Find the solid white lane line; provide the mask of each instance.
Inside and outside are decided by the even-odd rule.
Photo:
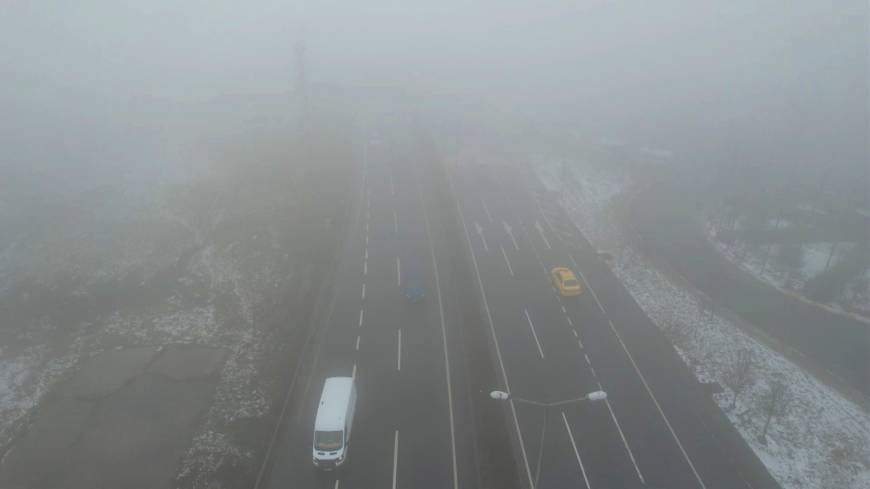
[[[398,451],[399,431],[397,429],[394,436],[394,451],[393,462],[392,485],[392,489],[396,489],[397,485],[397,457]]]
[[[397,274],[397,284],[400,288],[401,286],[401,265],[400,258],[396,256]]]
[[[394,209],[393,213],[394,233],[397,234],[398,234],[398,220],[396,211]]]
[[[577,460],[580,467],[583,478],[586,485],[587,489],[591,489],[587,475],[581,458],[579,454],[575,440],[569,424],[566,417],[565,413],[561,411],[561,414],[565,427],[567,431]]]
[[[623,443],[627,451],[631,461],[641,482],[645,485],[646,483],[633,454],[619,423],[608,399],[605,399],[605,404],[607,407],[613,421],[617,428]],[[599,384],[599,389],[603,391],[603,387]]]
[[[401,329],[398,330],[397,353],[397,370],[400,371],[401,369],[401,363],[402,341],[402,333]]]
[[[510,275],[514,277],[514,272],[513,272],[511,264],[509,260],[503,247],[500,245],[501,252],[503,256],[507,266]]]
[[[360,350],[359,349],[360,341],[361,337],[358,335],[356,339],[355,348],[356,351]]]
[[[359,317],[358,326],[361,327],[363,323],[364,314],[364,310],[362,308],[360,311]]]
[[[653,401],[660,415],[668,428],[684,457],[702,488],[706,489],[706,486],[701,478],[689,456],[675,432],[648,384],[645,378],[640,371],[635,362],[614,326],[611,320],[609,322],[610,327],[616,336],[622,348],[627,355],[632,365],[642,382],[646,390]]]
[[[363,299],[364,301],[366,294],[366,284],[364,283],[362,284],[361,299]]]
[[[476,258],[472,244],[467,224],[453,184],[452,178],[448,175],[448,183],[463,229],[469,251],[471,255],[474,270],[486,314],[488,324],[497,355],[498,362],[505,388],[507,392],[511,391],[509,380],[505,368],[491,312],[488,306],[488,301]],[[530,488],[534,484],[523,437],[518,420],[515,403],[512,399],[509,403],[514,424],[517,435],[529,486]]]
[[[493,221],[493,219],[487,206],[485,201],[484,200],[481,196],[480,200],[485,213],[487,217],[491,224]]]
[[[544,354],[537,336],[534,325],[531,319],[527,309],[524,309],[524,312],[531,329],[532,333],[540,355],[543,360],[544,358]]]
[[[699,484],[702,489],[706,489],[706,486],[688,454],[682,444],[648,384],[646,380],[623,341],[620,335],[613,324],[612,320],[608,319],[609,327],[616,337],[621,347],[626,354],[634,370],[638,376],[677,445]],[[606,317],[607,314],[587,280],[578,267],[578,273],[586,288],[591,292],[596,303]]]
[[[458,478],[458,471],[456,459],[456,449],[453,406],[451,376],[449,357],[446,336],[447,336],[444,311],[440,286],[440,276],[439,269],[434,250],[434,246],[432,240],[428,215],[423,196],[418,173],[417,183],[420,190],[418,194],[423,205],[423,213],[429,251],[434,273],[436,289],[436,293],[439,307],[439,317],[441,329],[442,344],[444,357],[446,382],[448,401],[449,420],[451,437],[451,449],[452,465],[453,485],[454,489],[459,489]]]
[[[586,281],[585,277],[577,266],[577,271],[583,281],[585,285],[587,290],[589,290],[592,295],[595,302],[602,313],[607,316],[606,312],[598,298],[595,292],[589,285],[588,281]]]

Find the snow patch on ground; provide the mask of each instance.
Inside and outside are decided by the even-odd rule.
[[[852,305],[855,309],[860,311],[865,315],[870,317],[870,267],[865,272],[865,273],[856,277],[846,285],[843,296],[844,302]]]
[[[569,184],[564,195],[566,206],[577,224],[596,246],[614,251],[614,271],[638,303],[675,344],[677,351],[702,382],[718,382],[725,390],[715,400],[769,470],[785,489],[817,489],[870,487],[870,416],[859,406],[844,398],[771,349],[747,335],[732,321],[710,311],[690,291],[675,283],[654,267],[628,243],[619,242],[609,210],[630,188],[631,178],[618,170],[571,163],[577,181]],[[756,363],[756,381],[745,390],[731,409],[732,393],[722,380],[731,360],[738,350],[750,350]],[[788,413],[783,418],[774,418],[764,443],[758,439],[764,420],[759,404],[768,384],[780,380],[789,386],[791,402]],[[537,159],[535,169],[540,180],[550,191],[562,191],[558,162]]]
[[[831,303],[825,304],[806,298],[801,292],[807,281],[835,264],[855,247],[855,243],[816,242],[801,245],[803,260],[801,268],[790,271],[777,264],[775,257],[780,249],[779,245],[774,244],[757,247],[750,246],[740,240],[728,245],[717,239],[718,231],[714,226],[707,224],[707,238],[712,246],[731,262],[756,278],[800,300],[825,308],[834,313],[847,314],[859,321],[870,322],[870,268],[847,283],[842,294]],[[836,244],[833,255],[831,249]],[[841,304],[848,304],[848,309]],[[861,314],[850,312],[857,311]]]
[[[39,402],[44,396],[80,358],[82,349],[82,342],[76,340],[65,355],[55,356],[43,345],[31,347],[16,355],[11,354],[0,347],[0,443],[12,437],[26,420],[27,415]]]
[[[809,280],[836,264],[854,249],[855,242],[818,242],[804,243],[800,245],[802,261],[800,267],[789,271],[775,259],[782,248],[777,244],[749,245],[741,240],[736,240],[731,243],[724,243],[717,238],[720,230],[713,224],[707,223],[707,240],[721,253],[733,263],[752,275],[757,279],[796,296],[802,300],[812,302],[801,293],[802,289]],[[870,315],[870,267],[863,273],[849,281],[841,294],[828,304],[819,304],[839,313],[856,312],[864,317],[853,315],[860,320],[867,320]]]
[[[243,450],[230,434],[236,421],[264,417],[269,409],[270,393],[260,380],[258,367],[264,360],[269,339],[255,322],[255,311],[266,294],[290,279],[285,266],[274,266],[275,258],[263,252],[260,262],[243,262],[248,252],[236,253],[232,246],[202,245],[199,241],[202,233],[167,206],[151,206],[137,221],[162,231],[162,241],[129,230],[137,224],[128,222],[102,229],[99,237],[66,228],[44,235],[40,246],[24,247],[13,242],[0,250],[0,293],[5,293],[3,284],[12,283],[17,272],[32,272],[34,282],[55,292],[70,288],[69,296],[89,305],[97,292],[105,294],[106,284],[126,287],[109,298],[123,297],[127,305],[104,304],[107,310],[81,321],[70,319],[63,322],[47,315],[0,334],[0,384],[0,447],[5,447],[18,434],[43,396],[85,358],[111,347],[140,345],[195,344],[217,348],[227,352],[211,407],[203,417],[202,426],[181,466],[183,473],[194,473],[205,482],[214,475],[219,463],[251,462],[256,454]],[[73,279],[56,286],[56,273],[71,271]],[[130,299],[142,290],[152,294],[155,299]],[[156,275],[161,287],[148,288],[148,280]],[[62,254],[55,256],[51,250],[63,248],[59,243],[67,245]],[[285,256],[286,249],[268,251]],[[59,258],[58,267],[45,260]],[[15,345],[7,345],[4,341],[14,340]]]

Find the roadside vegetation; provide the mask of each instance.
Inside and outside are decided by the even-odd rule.
[[[274,425],[288,377],[308,325],[310,307],[339,242],[352,191],[353,171],[352,126],[345,115],[337,113],[312,120],[305,134],[285,124],[256,120],[214,141],[204,136],[191,144],[199,160],[177,162],[189,170],[183,174],[168,170],[143,180],[115,179],[96,185],[84,175],[57,184],[67,190],[35,195],[27,204],[28,218],[5,223],[11,237],[0,250],[0,315],[6,322],[0,333],[0,458],[25,430],[39,403],[88,359],[108,350],[123,350],[139,346],[194,345],[221,350],[225,353],[211,407],[200,415],[192,444],[180,464],[175,487],[188,488],[251,486]],[[12,201],[0,203],[9,216],[18,216]],[[173,166],[156,162],[161,169]]]
[[[674,273],[673,261],[657,253],[667,249],[687,266],[701,267],[706,278],[729,262],[712,260],[718,255],[693,253],[694,248],[679,245],[686,242],[705,243],[702,221],[696,218],[704,214],[702,202],[659,183],[680,170],[625,144],[591,144],[556,155],[540,150],[529,157],[541,182],[551,191],[560,193],[567,211],[594,246],[614,256],[611,267],[633,297],[668,338],[700,382],[716,387],[713,396],[721,410],[784,489],[864,488],[870,481],[870,455],[866,442],[870,435],[870,422],[866,402],[842,395],[776,350],[766,338],[747,333],[744,322],[728,310],[722,296],[702,294],[694,283]],[[639,222],[632,203],[650,188],[657,188],[656,215],[670,218]],[[760,301],[756,288],[745,293],[752,301]],[[866,342],[859,342],[857,349],[866,352]],[[785,256],[778,259],[791,263],[795,256]]]

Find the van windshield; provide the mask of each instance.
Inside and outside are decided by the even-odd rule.
[[[326,451],[337,450],[342,447],[342,431],[315,431],[314,444],[316,450]]]

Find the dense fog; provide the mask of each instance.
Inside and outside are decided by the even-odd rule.
[[[704,3],[687,1],[641,2],[619,1],[474,2],[278,2],[157,2],[7,2],[0,17],[4,159],[48,161],[59,155],[87,160],[95,151],[110,159],[130,155],[106,142],[139,142],[153,149],[154,128],[165,110],[219,97],[290,93],[294,80],[295,45],[302,40],[306,46],[308,77],[312,83],[347,85],[386,85],[506,107],[531,117],[558,121],[617,139],[637,134],[666,146],[702,144],[697,140],[718,138],[753,147],[750,156],[815,163],[830,159],[853,167],[866,161],[868,33],[865,1],[799,2],[748,1]]]
[[[870,302],[870,32],[867,0],[479,0],[260,0],[3,0],[0,4],[0,487],[134,487],[194,489],[222,487],[390,487],[518,487],[540,486],[547,487],[780,487],[784,489],[869,488]],[[319,429],[317,399],[328,377],[344,377],[333,394]],[[358,426],[346,471],[323,472],[344,463],[359,390]]]

